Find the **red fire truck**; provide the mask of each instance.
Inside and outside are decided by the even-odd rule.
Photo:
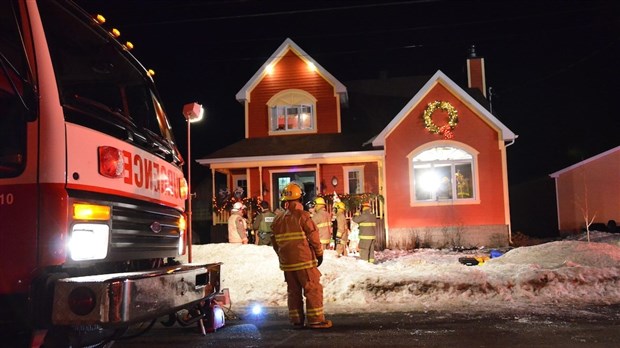
[[[220,264],[183,264],[175,260],[185,252],[187,186],[181,167],[183,163],[150,73],[129,53],[131,44],[120,42],[110,30],[69,0],[7,0],[0,3],[0,321],[2,328],[27,327],[33,334],[32,346],[43,340],[53,345],[82,346],[113,339],[135,323],[150,322],[162,317],[172,319],[182,312],[184,321],[204,316],[212,299],[219,291]]]

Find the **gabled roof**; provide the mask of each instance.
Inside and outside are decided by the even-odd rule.
[[[620,151],[620,146],[616,147],[599,154],[582,161],[579,162],[568,167],[553,173],[549,175],[551,178],[557,178],[561,175],[567,172],[589,163],[614,153]]]
[[[334,133],[330,134],[288,135],[253,138],[246,138],[219,150],[197,161],[201,164],[208,164],[221,162],[258,161],[267,158],[274,160],[278,156],[282,158],[291,157],[297,158],[324,157],[328,154],[348,154],[353,155],[374,150],[379,151],[383,149],[376,149],[369,145],[367,136],[362,134],[345,134]]]
[[[441,84],[453,93],[462,101],[466,104],[488,123],[499,131],[503,140],[508,141],[516,140],[517,136],[468,93],[460,87],[442,72],[439,69],[402,109],[382,131],[377,136],[372,142],[373,146],[384,146],[386,137],[410,112],[430,91],[437,83]]]
[[[346,95],[347,91],[345,86],[319,64],[302,49],[289,38],[287,38],[279,47],[243,87],[236,95],[236,99],[240,102],[247,101],[252,90],[260,81],[266,73],[267,67],[278,62],[290,49],[303,60],[307,63],[311,63],[314,65],[321,76],[334,86],[336,93]],[[346,97],[342,99],[346,100]]]

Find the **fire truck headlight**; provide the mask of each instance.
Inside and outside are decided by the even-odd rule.
[[[72,260],[76,261],[85,260],[92,260],[103,259],[107,256],[109,240],[109,226],[105,224],[75,224],[69,241],[69,250]]]

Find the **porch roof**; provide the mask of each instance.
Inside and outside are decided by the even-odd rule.
[[[370,138],[365,134],[342,134],[335,133],[329,134],[289,135],[243,139],[212,153],[197,162],[204,165],[217,162],[247,160],[254,158],[272,158],[276,156],[305,158],[311,155],[322,157],[329,157],[337,154],[342,155],[348,153],[358,155],[369,152],[376,155],[376,151],[382,152],[383,147],[372,147]]]

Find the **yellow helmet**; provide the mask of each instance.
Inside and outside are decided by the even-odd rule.
[[[370,209],[370,202],[366,201],[362,203],[362,209]]]
[[[281,193],[281,201],[289,201],[296,200],[302,197],[303,193],[301,188],[298,184],[294,182],[290,182],[284,189]]]
[[[343,210],[344,212],[345,208],[345,204],[342,202],[337,202],[334,204],[334,208],[338,209],[339,210]]]
[[[320,197],[317,197],[314,201],[315,205],[326,205],[324,198]]]

